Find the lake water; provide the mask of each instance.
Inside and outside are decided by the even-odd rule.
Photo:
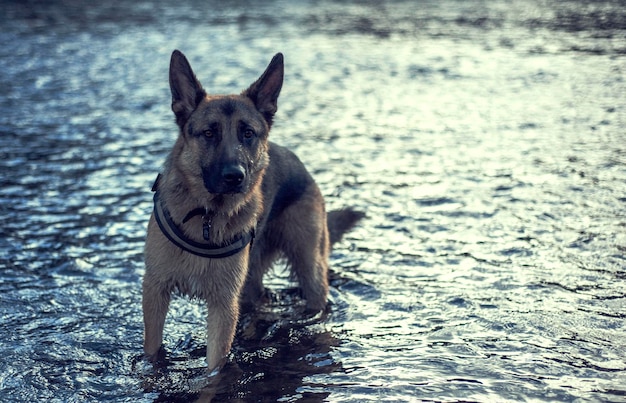
[[[333,2],[325,1],[143,2],[123,1],[84,5],[80,2],[1,2],[0,159],[0,401],[116,402],[215,401],[352,402],[375,401],[626,401],[626,6],[621,1],[449,1]],[[172,49],[184,51],[206,89],[215,93],[239,92],[258,77],[276,51],[285,54],[286,77],[271,138],[297,152],[317,180],[330,208],[354,206],[368,215],[332,252],[331,311],[326,317],[303,318],[296,291],[279,264],[267,281],[275,298],[256,315],[242,318],[242,329],[217,386],[205,374],[205,309],[200,302],[176,298],[166,324],[167,363],[156,369],[142,361],[141,285],[145,229],[152,206],[150,187],[177,133],[170,107],[167,70]]]

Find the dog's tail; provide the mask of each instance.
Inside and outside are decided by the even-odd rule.
[[[365,215],[365,213],[348,208],[345,209],[335,210],[327,212],[327,223],[331,245],[341,240],[342,236],[356,225]]]

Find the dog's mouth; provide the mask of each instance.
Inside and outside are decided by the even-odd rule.
[[[246,188],[243,184],[235,185],[225,185],[225,184],[217,186],[213,185],[210,181],[205,180],[204,183],[206,189],[210,194],[217,195],[233,195],[243,193],[245,194]]]

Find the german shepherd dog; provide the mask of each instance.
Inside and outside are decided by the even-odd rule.
[[[286,258],[292,273],[299,283],[308,310],[319,311],[325,309],[328,292],[328,261],[330,245],[356,224],[363,214],[350,209],[325,212],[324,199],[318,187],[299,159],[287,149],[267,140],[277,106],[277,100],[282,86],[284,71],[282,54],[276,54],[261,77],[239,95],[207,95],[182,52],[174,51],[171,57],[169,79],[172,97],[172,107],[179,130],[179,135],[154,186],[154,210],[149,221],[145,249],[145,273],[143,281],[144,351],[147,358],[154,361],[160,355],[165,318],[173,291],[205,300],[208,305],[206,356],[209,370],[220,368],[229,352],[234,338],[240,307],[253,308],[261,301],[265,291],[262,281],[264,274],[279,255]]]

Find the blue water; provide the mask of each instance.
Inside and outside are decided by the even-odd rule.
[[[626,8],[622,1],[560,1],[288,2],[122,2],[109,4],[1,2],[0,41],[0,320],[0,401],[261,401],[311,402],[414,401],[626,401]],[[145,228],[152,207],[150,186],[177,134],[170,106],[167,72],[170,52],[176,48],[184,51],[208,92],[237,93],[258,77],[276,51],[285,53],[286,77],[271,138],[296,152],[314,175],[330,208],[355,206],[368,216],[332,253],[331,311],[327,316],[303,317],[296,290],[279,263],[267,280],[275,298],[256,315],[243,317],[229,361],[216,385],[205,373],[204,308],[198,301],[175,299],[166,326],[167,363],[156,369],[142,361],[141,284]]]

